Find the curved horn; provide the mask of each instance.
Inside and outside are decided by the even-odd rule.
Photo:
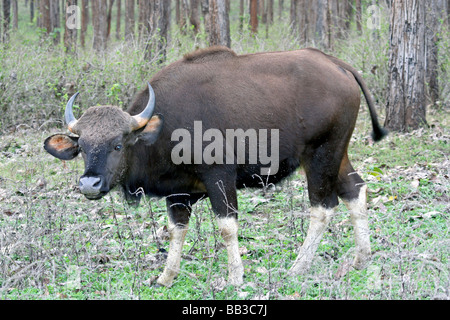
[[[149,82],[148,84],[149,98],[147,105],[143,111],[139,114],[131,117],[133,118],[132,129],[133,131],[143,127],[144,126],[145,126],[152,116],[154,111],[155,103],[155,94],[153,89],[150,84]]]
[[[69,131],[73,132],[73,129],[76,124],[78,120],[75,117],[72,109],[74,101],[79,93],[80,92],[77,92],[70,98],[66,106],[65,111],[65,119],[66,123],[68,126]]]

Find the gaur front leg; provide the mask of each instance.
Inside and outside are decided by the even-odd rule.
[[[216,174],[212,174],[205,178],[204,181],[211,203],[214,212],[217,220],[219,231],[225,242],[228,258],[228,283],[232,285],[238,286],[243,284],[244,269],[239,251],[238,238],[237,203],[237,199],[235,178],[229,174],[218,172]]]
[[[188,228],[189,219],[191,212],[191,203],[184,197],[167,197],[166,202],[168,213],[168,230],[170,237],[170,242],[168,254],[164,270],[157,280],[157,284],[169,287],[173,284],[173,281],[177,276],[180,270],[181,257],[183,245]]]

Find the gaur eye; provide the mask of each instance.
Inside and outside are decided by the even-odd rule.
[[[119,151],[122,149],[122,145],[116,145],[114,148],[114,150]]]

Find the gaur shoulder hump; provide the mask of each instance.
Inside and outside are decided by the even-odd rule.
[[[228,48],[223,46],[214,46],[209,48],[201,49],[197,50],[193,52],[185,54],[184,57],[184,61],[188,63],[200,63],[212,61],[216,61],[233,58],[237,56],[235,52]]]

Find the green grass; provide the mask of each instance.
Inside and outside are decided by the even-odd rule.
[[[75,187],[83,166],[81,159],[64,163],[51,157],[42,148],[42,142],[51,132],[28,129],[0,137],[0,296],[4,299],[248,299],[255,298],[286,299],[422,299],[449,298],[449,203],[448,114],[440,113],[435,116],[441,120],[432,128],[401,135],[394,133],[380,143],[373,145],[368,141],[367,113],[362,111],[350,151],[354,165],[368,183],[371,233],[372,259],[367,269],[359,271],[347,267],[353,256],[354,245],[352,228],[345,207],[341,205],[319,247],[311,269],[306,275],[290,278],[286,275],[305,236],[308,224],[308,207],[306,185],[301,171],[281,186],[266,191],[244,190],[239,193],[240,217],[240,245],[245,271],[245,284],[240,288],[226,286],[226,254],[208,199],[195,205],[183,252],[182,270],[171,289],[150,286],[148,280],[159,276],[164,264],[164,255],[159,249],[168,249],[168,239],[161,230],[166,224],[165,200],[147,199],[138,209],[128,207],[116,192],[99,201],[88,201],[76,191]]]

